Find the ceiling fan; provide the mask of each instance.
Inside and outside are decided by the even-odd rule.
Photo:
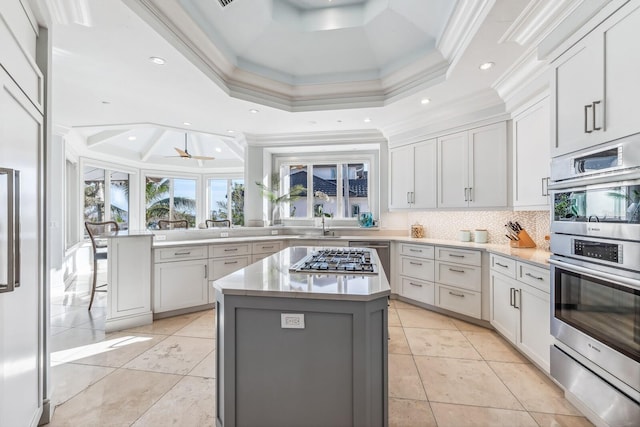
[[[174,148],[178,154],[178,156],[169,156],[172,157],[177,157],[189,159],[202,160],[212,160],[216,159],[214,157],[204,156],[199,156],[193,155],[188,152],[187,143],[187,133],[185,133],[185,135],[184,150],[180,149],[181,148],[174,147]]]

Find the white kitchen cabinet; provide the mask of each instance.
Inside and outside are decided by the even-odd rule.
[[[437,152],[436,139],[430,140],[391,150],[390,155],[390,184],[389,207],[393,209],[404,209],[408,208],[425,209],[436,207],[436,186],[437,172],[436,168]]]
[[[550,331],[550,311],[549,272],[545,269],[517,261],[515,278],[512,270],[499,265],[509,265],[513,260],[506,257],[492,255],[492,259],[490,295],[490,322],[495,329],[543,369],[549,372],[550,355],[549,348],[552,342]]]
[[[435,305],[454,312],[480,319],[482,314],[482,278],[481,251],[443,247],[435,247],[435,271],[434,280],[436,284],[435,293]]]
[[[192,260],[156,263],[154,270],[154,305],[153,312],[157,313],[203,305],[208,303],[208,259],[201,259],[199,260]]]
[[[485,207],[507,207],[507,155],[506,122],[502,122],[437,138],[438,168],[438,181],[437,204],[438,208]]]
[[[640,73],[640,50],[633,48],[633,42],[637,37],[637,30],[640,26],[640,8],[636,2],[632,2],[607,19],[553,62],[552,94],[553,142],[551,154],[557,156],[640,132],[640,123],[637,119],[637,108],[636,101],[640,95],[640,86],[637,81],[637,77]]]
[[[549,209],[549,203],[548,182],[550,174],[550,128],[551,118],[548,98],[544,98],[515,116],[513,120],[513,206],[520,209]]]
[[[398,291],[401,296],[423,303],[434,305],[434,247],[430,245],[418,245],[416,244],[398,243],[397,274],[397,283],[399,283],[399,287]]]

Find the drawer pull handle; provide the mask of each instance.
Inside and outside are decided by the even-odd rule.
[[[422,250],[410,248],[409,251],[414,252],[416,252],[421,253],[422,251]]]
[[[450,268],[449,267],[449,271],[460,273],[465,273],[465,271],[463,270],[456,269]]]
[[[525,275],[532,278],[542,281],[545,279],[543,277],[535,276],[530,273],[526,273]]]
[[[273,244],[272,246],[262,246],[262,249],[272,249],[274,248]]]
[[[173,254],[177,256],[180,255],[189,255],[191,254],[190,250],[189,252],[176,252]]]
[[[423,265],[422,263],[410,261],[410,264],[413,265],[421,266]]]
[[[450,291],[448,293],[453,296],[462,297],[466,296],[463,294]]]
[[[500,263],[498,262],[494,263],[499,266],[504,268],[508,268],[508,266]]]
[[[409,282],[410,285],[418,287],[422,287],[423,286],[422,284],[412,283],[414,282]]]
[[[232,248],[228,249],[224,249],[225,252],[233,252],[238,250],[238,248]]]
[[[448,254],[449,257],[462,258],[466,257],[463,255],[452,254]]]
[[[237,261],[228,261],[223,264],[227,265],[232,264],[236,264],[239,262]]]

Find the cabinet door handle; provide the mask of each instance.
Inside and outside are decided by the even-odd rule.
[[[410,192],[405,193],[407,194],[407,204],[411,204],[410,197]]]
[[[495,265],[505,268],[508,268],[508,265],[505,265],[498,262],[495,262]]]
[[[418,249],[414,249],[410,248],[409,251],[414,252],[422,253],[423,251]]]
[[[413,265],[421,266],[423,265],[422,263],[410,261],[410,264]]]
[[[463,270],[456,269],[450,268],[449,267],[449,271],[460,273],[465,273],[465,271]]]
[[[7,205],[6,233],[7,243],[7,269],[7,283],[0,283],[0,293],[11,292],[15,291],[15,288],[20,287],[20,207],[20,172],[14,169],[0,168],[0,175],[6,175]]]
[[[530,273],[526,273],[525,275],[529,277],[533,278],[537,280],[543,281],[544,279],[543,277],[535,276]]]
[[[175,256],[182,255],[189,255],[192,253],[189,251],[187,252],[175,252],[174,254]]]
[[[409,282],[410,285],[418,287],[422,287],[423,286],[422,284],[412,283],[414,282]]]
[[[518,309],[520,308],[519,301],[517,306],[516,303],[518,300],[520,295],[520,291],[516,289],[514,289],[514,308]]]
[[[473,188],[471,187],[468,188],[469,192],[469,201],[472,202],[473,200]]]
[[[509,301],[510,306],[514,306],[514,294],[515,288],[510,288],[510,303]]]
[[[541,195],[544,196],[549,196],[549,191],[548,187],[549,185],[549,181],[550,177],[543,177],[545,178],[541,178]]]
[[[233,252],[238,250],[238,248],[232,248],[228,249],[224,249],[225,252]]]
[[[239,262],[237,261],[227,261],[223,264],[228,265],[232,264],[236,264]]]
[[[464,190],[464,201],[467,202],[468,202],[468,192],[467,194],[468,188],[465,187]]]
[[[588,109],[593,107],[592,103],[584,106],[584,132],[587,133],[592,133],[592,130],[589,130],[588,127]]]
[[[598,131],[603,129],[602,128],[596,126],[596,105],[601,103],[601,101],[595,101],[593,102],[592,103],[592,126],[594,131]]]
[[[448,293],[453,296],[461,297],[463,298],[466,296],[463,294],[450,291]]]
[[[204,267],[204,278],[207,279],[208,277],[208,265],[205,264]]]
[[[452,254],[448,254],[449,257],[462,258],[466,257],[463,255]]]
[[[273,246],[262,246],[261,249],[272,249],[275,247]]]

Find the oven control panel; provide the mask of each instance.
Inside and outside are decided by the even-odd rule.
[[[608,243],[591,241],[586,240],[574,239],[573,252],[576,255],[601,260],[618,263],[622,263],[622,246],[617,244]]]

